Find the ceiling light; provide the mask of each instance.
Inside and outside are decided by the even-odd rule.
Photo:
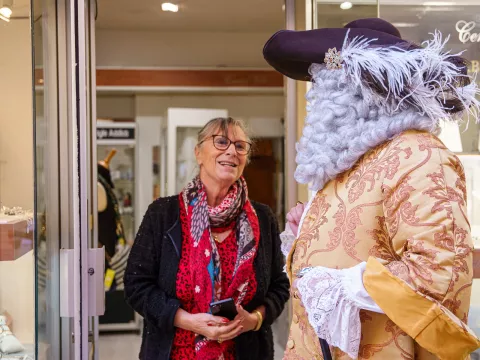
[[[392,25],[398,28],[411,28],[416,27],[420,24],[416,23],[405,23],[399,22],[397,23],[392,23]]]
[[[343,10],[347,10],[351,9],[353,5],[352,3],[347,1],[348,2],[344,2],[340,4],[340,8]]]
[[[0,8],[0,19],[9,22],[10,20],[10,18],[12,14],[12,11],[10,7],[5,5]]]
[[[435,1],[434,1],[423,2],[423,6],[453,6],[457,4],[454,2]]]
[[[164,3],[162,3],[161,8],[162,6],[162,10],[168,12],[166,11],[173,12],[178,12],[179,8],[179,6],[175,4],[166,2]]]

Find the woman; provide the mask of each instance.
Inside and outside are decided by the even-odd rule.
[[[328,358],[329,351],[332,359],[428,359],[463,360],[480,345],[479,340],[467,326],[472,280],[472,243],[466,208],[466,183],[461,161],[435,136],[441,120],[455,120],[470,110],[470,119],[476,120],[480,109],[475,81],[468,75],[464,59],[443,50],[445,43],[438,32],[421,47],[402,39],[394,26],[380,19],[360,19],[338,29],[320,29],[309,31],[283,31],[276,34],[266,44],[264,52],[267,61],[279,71],[296,80],[312,80],[312,87],[307,97],[310,103],[302,137],[298,145],[296,181],[310,184],[315,194],[305,208],[300,204],[289,213],[284,249],[289,252],[286,267],[292,281],[293,317],[285,359]]]
[[[284,258],[281,252],[278,227],[273,212],[266,206],[249,200],[247,186],[242,174],[248,161],[251,145],[241,122],[230,118],[218,118],[210,121],[199,133],[195,154],[200,170],[198,176],[189,183],[179,195],[157,200],[151,204],[140,227],[128,261],[124,282],[127,302],[146,320],[139,359],[151,360],[186,359],[212,360],[255,359],[262,360],[273,359],[273,342],[271,324],[280,315],[289,296],[289,282],[283,270]],[[209,303],[228,298],[234,298],[238,314],[233,321],[209,314]]]

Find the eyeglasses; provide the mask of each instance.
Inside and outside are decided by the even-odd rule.
[[[216,149],[221,150],[223,151],[228,149],[233,142],[236,151],[239,155],[246,155],[250,152],[252,144],[248,142],[244,141],[236,141],[234,142],[232,141],[228,138],[222,135],[212,135],[211,137],[213,140],[213,144]],[[200,144],[206,141],[208,138],[200,142]]]

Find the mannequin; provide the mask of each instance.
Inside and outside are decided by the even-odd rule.
[[[110,173],[110,161],[116,155],[116,150],[113,148],[104,160],[99,161],[97,171],[98,169],[98,180],[97,184],[98,204],[99,243],[105,246],[105,249],[107,260],[110,260],[115,254],[117,245],[124,242],[123,227],[119,219],[118,208],[118,202],[113,192],[114,186]]]

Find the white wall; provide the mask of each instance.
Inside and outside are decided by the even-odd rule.
[[[99,94],[97,98],[97,107],[98,117],[109,118],[133,118],[137,115],[149,116],[153,119],[164,118],[168,107],[185,108],[227,109],[229,116],[245,121],[253,135],[259,137],[278,137],[283,136],[284,130],[281,121],[283,117],[284,103],[283,95],[183,95],[179,94],[171,95],[136,95],[136,106],[134,98],[122,96],[103,96]]]
[[[234,67],[269,67],[262,57],[262,51],[264,44],[272,33],[199,33],[185,32],[181,33],[175,32],[129,31],[96,29],[96,60],[99,67],[109,66],[130,67],[168,66],[177,67],[208,67],[220,65]]]
[[[26,208],[33,209],[33,133],[32,88],[32,69],[30,31],[30,25],[29,20],[0,23],[0,42],[2,46],[2,53],[0,57],[0,180],[0,201],[7,206],[20,206]]]
[[[97,96],[97,118],[113,118],[120,119],[118,118],[129,119],[135,119],[135,96],[121,95],[107,96],[99,94]]]

